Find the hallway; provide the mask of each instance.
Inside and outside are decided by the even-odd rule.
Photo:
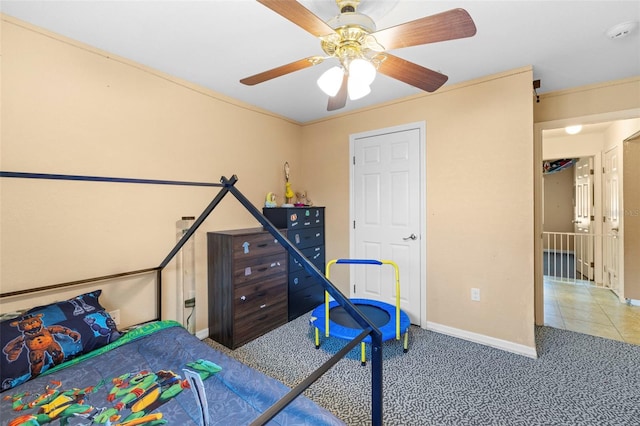
[[[631,306],[621,303],[615,294],[609,290],[584,284],[572,284],[556,281],[546,276],[544,282],[544,324],[548,326],[625,342],[640,345],[640,306]]]

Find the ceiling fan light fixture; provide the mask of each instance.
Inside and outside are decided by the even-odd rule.
[[[348,89],[349,99],[353,101],[364,97],[368,95],[371,91],[369,84],[365,84],[361,81],[357,79],[352,76],[349,76],[348,83]]]
[[[349,67],[349,75],[350,79],[356,79],[362,84],[368,86],[373,82],[376,76],[376,69],[374,65],[369,61],[361,58],[356,58],[350,62]]]
[[[341,87],[344,74],[343,68],[338,66],[334,66],[323,73],[317,81],[317,83],[321,90],[327,95],[331,97],[335,96],[337,94]]]

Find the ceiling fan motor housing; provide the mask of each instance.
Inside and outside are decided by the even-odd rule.
[[[321,46],[324,52],[328,55],[338,58],[345,67],[348,68],[348,64],[352,59],[365,57],[368,49],[367,37],[376,29],[374,21],[366,15],[355,12],[348,12],[338,15],[326,23],[337,32],[321,39]]]

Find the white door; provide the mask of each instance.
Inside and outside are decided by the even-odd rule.
[[[352,164],[352,258],[382,260],[391,260],[399,265],[401,309],[407,313],[412,323],[421,325],[422,305],[426,292],[421,284],[422,240],[424,236],[421,227],[422,207],[421,166],[424,153],[421,148],[421,142],[424,138],[424,125],[382,130],[373,134],[354,135],[351,139],[353,159]],[[352,290],[351,297],[373,299],[395,305],[395,282],[394,267],[387,265],[380,266],[358,265],[351,268]]]
[[[593,191],[593,157],[580,158],[575,165],[574,183],[575,193],[574,224],[574,233],[576,234],[574,243],[576,262],[576,278],[593,281],[594,277],[594,248],[593,226],[594,214]]]
[[[618,238],[619,224],[620,219],[619,214],[619,171],[618,167],[619,159],[617,147],[604,153],[604,173],[603,180],[604,214],[603,233],[604,237],[603,252],[604,274],[603,281],[605,286],[617,292],[620,292],[618,279],[619,273],[619,247],[620,239]]]

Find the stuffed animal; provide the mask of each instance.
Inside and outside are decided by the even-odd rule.
[[[45,363],[47,353],[55,365],[62,363],[64,357],[64,353],[62,348],[55,338],[55,335],[63,334],[69,336],[76,342],[80,340],[81,336],[79,333],[68,328],[59,325],[45,326],[41,318],[44,315],[42,313],[35,315],[28,315],[10,323],[11,326],[16,327],[22,334],[15,338],[5,345],[3,351],[9,362],[16,361],[24,349],[28,352],[31,377],[39,375]]]
[[[276,195],[272,192],[268,192],[265,199],[265,207],[270,207],[268,208],[277,207],[276,199]]]
[[[296,192],[296,201],[295,205],[298,206],[313,206],[313,204],[311,200],[307,197],[307,192],[305,191],[303,192]]]

